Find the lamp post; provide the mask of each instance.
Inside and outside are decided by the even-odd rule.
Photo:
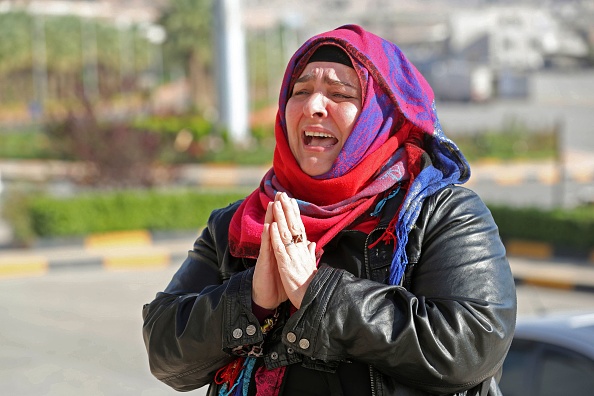
[[[245,144],[249,138],[248,108],[247,58],[246,58],[244,29],[240,9],[239,0],[220,0],[215,3],[216,35],[218,69],[219,73],[217,77],[219,89],[219,113],[221,125],[228,131],[230,139],[236,144]]]

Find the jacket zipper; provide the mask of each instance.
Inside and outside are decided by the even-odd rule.
[[[364,262],[367,278],[368,279],[373,280],[372,278],[372,274],[371,269],[369,263],[368,255],[369,237],[374,233],[381,230],[382,232],[386,230],[388,228],[386,227],[381,227],[379,228],[375,228],[372,232],[368,234],[365,241]]]
[[[374,375],[373,373],[373,369],[371,365],[369,365],[370,382],[371,386],[371,394],[372,396],[376,396],[375,381]]]
[[[367,235],[365,243],[364,259],[364,263],[366,272],[366,277],[372,281],[372,274],[369,262],[368,255],[369,237],[377,231],[385,231],[388,227],[379,227],[374,229],[371,233]],[[376,396],[377,395],[375,383],[375,376],[373,371],[373,367],[369,364],[369,371],[371,388],[371,392],[372,396]]]

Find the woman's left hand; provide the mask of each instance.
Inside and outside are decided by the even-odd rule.
[[[304,227],[296,200],[288,197],[286,193],[280,193],[276,195],[273,207],[274,222],[270,225],[270,235],[273,251],[276,258],[279,274],[288,298],[296,308],[300,308],[304,296],[308,286],[317,270],[315,251],[315,243],[307,241]]]

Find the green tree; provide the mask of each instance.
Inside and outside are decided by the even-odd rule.
[[[200,112],[213,106],[216,102],[213,80],[213,7],[212,0],[172,0],[168,8],[164,10],[159,22],[166,30],[167,38],[164,44],[167,63],[170,69],[178,65],[183,68],[188,78],[194,104]]]
[[[152,62],[150,45],[147,40],[145,30],[134,25],[120,30],[113,24],[92,19],[83,19],[72,16],[31,15],[23,12],[9,12],[0,14],[0,83],[0,103],[29,103],[35,96],[33,78],[34,70],[42,74],[47,83],[45,88],[44,97],[53,103],[62,106],[78,102],[83,92],[83,78],[92,79],[86,88],[94,87],[99,98],[108,100],[121,93],[138,90],[143,73],[149,70]]]
[[[25,95],[31,95],[32,91],[31,80],[32,51],[31,46],[32,42],[31,19],[29,15],[20,12],[18,13],[10,13],[0,14],[0,55],[0,87],[0,101],[7,102],[13,102]]]

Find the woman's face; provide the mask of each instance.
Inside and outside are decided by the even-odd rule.
[[[316,176],[321,175],[329,171],[352,130],[362,106],[362,95],[358,76],[353,68],[339,63],[329,62],[313,62],[308,64],[294,85],[292,95],[288,100],[285,112],[289,145],[294,156],[303,171],[310,176]]]

